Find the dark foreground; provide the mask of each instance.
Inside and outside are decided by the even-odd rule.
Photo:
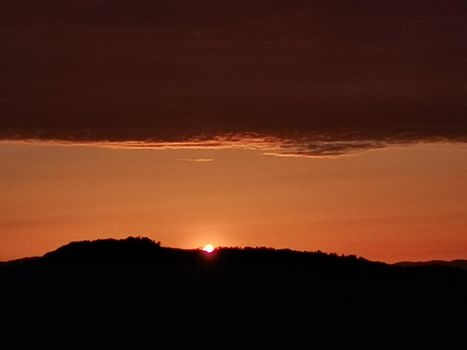
[[[341,257],[319,253],[301,253],[284,250],[252,249],[224,249],[209,255],[201,252],[163,248],[147,239],[129,239],[121,241],[110,240],[69,244],[41,258],[0,264],[0,349],[297,349],[467,349],[467,271],[444,266],[404,267],[373,263],[353,257]]]

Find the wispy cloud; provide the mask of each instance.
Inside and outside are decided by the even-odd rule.
[[[0,143],[30,144],[45,145],[56,145],[68,147],[96,147],[116,150],[120,149],[137,150],[220,150],[224,149],[255,150],[268,156],[283,157],[316,158],[332,158],[355,155],[370,150],[374,150],[396,145],[405,146],[420,142],[452,142],[452,140],[430,139],[414,140],[409,138],[382,141],[362,140],[352,140],[346,141],[329,139],[325,141],[321,140],[322,136],[311,137],[307,139],[303,137],[299,140],[268,137],[263,137],[246,135],[217,136],[211,140],[196,140],[172,142],[148,141],[95,141],[61,140],[25,139],[11,140],[0,140]],[[182,158],[176,160],[191,162],[213,162],[215,158]]]
[[[202,163],[207,162],[212,162],[215,160],[211,158],[188,158],[184,159],[176,159],[180,161],[194,162],[198,162]]]

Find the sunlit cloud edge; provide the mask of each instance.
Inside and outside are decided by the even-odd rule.
[[[233,149],[257,151],[267,156],[287,158],[338,158],[346,156],[354,156],[370,150],[377,150],[392,146],[406,146],[423,143],[465,143],[467,139],[455,139],[439,137],[412,139],[408,138],[389,138],[381,140],[365,139],[338,139],[328,135],[306,135],[298,137],[283,137],[255,134],[228,134],[211,137],[204,135],[183,140],[166,141],[162,140],[86,140],[64,139],[20,138],[5,138],[0,140],[0,144],[22,144],[51,145],[69,147],[95,147],[116,150],[122,149],[131,150],[215,150]],[[213,162],[213,158],[183,158],[177,160],[193,162]]]

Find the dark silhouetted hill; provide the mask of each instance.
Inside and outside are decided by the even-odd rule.
[[[7,349],[467,349],[467,271],[447,266],[396,266],[371,262],[354,256],[344,257],[319,252],[309,253],[261,248],[228,248],[217,250],[210,255],[201,251],[165,248],[147,238],[129,238],[125,240],[105,240],[71,243],[39,258],[20,260],[0,265],[0,349]]]
[[[393,265],[400,266],[430,266],[434,265],[445,266],[453,267],[462,269],[467,270],[467,260],[458,259],[456,260],[449,261],[435,260],[430,261],[414,262],[409,262],[405,261],[403,262],[399,262]]]

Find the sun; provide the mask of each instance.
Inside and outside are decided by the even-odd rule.
[[[206,244],[203,248],[202,250],[205,252],[210,254],[211,253],[214,251],[214,246],[211,244]]]

